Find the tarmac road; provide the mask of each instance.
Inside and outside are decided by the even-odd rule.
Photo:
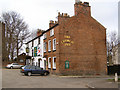
[[[114,82],[108,82],[107,79],[112,77],[101,77],[97,78],[93,77],[94,78],[77,77],[60,76],[51,75],[47,76],[33,75],[35,76],[25,76],[20,73],[20,69],[3,69],[2,72],[2,88],[87,88],[84,90],[91,90],[91,87],[96,88],[118,88],[118,84]]]
[[[2,74],[2,88],[87,88],[84,83],[80,82],[77,78],[67,78],[56,76],[51,75],[47,76],[43,76],[37,75],[32,76],[28,77],[30,76],[25,76],[21,74],[19,69],[3,69]]]

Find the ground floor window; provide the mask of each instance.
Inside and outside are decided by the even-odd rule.
[[[56,69],[56,57],[53,57],[53,69]]]
[[[51,57],[49,57],[48,60],[48,68],[51,68]]]

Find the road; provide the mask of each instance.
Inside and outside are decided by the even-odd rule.
[[[86,84],[81,82],[76,78],[67,78],[56,76],[51,75],[47,76],[43,76],[37,75],[32,76],[28,77],[30,76],[25,76],[21,74],[19,69],[3,69],[2,74],[2,87],[5,88],[88,88],[84,85]]]
[[[52,75],[46,76],[35,75],[28,77],[30,76],[24,76],[24,75],[20,73],[20,69],[3,69],[2,72],[2,88],[87,88],[84,90],[87,90],[88,86],[89,85],[96,86],[94,87],[101,88],[117,88],[118,86],[119,85],[113,82],[108,82],[107,79],[109,78],[85,78],[69,77],[63,76],[65,77]]]

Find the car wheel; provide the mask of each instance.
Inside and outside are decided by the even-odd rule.
[[[44,76],[47,76],[48,74],[48,72],[44,72]]]
[[[33,74],[30,72],[27,73],[29,77],[30,76]]]
[[[13,69],[12,65],[10,68],[11,69]]]

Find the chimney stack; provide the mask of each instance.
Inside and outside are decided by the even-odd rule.
[[[56,21],[55,23],[52,19],[51,21],[50,19],[49,28],[53,27],[56,23]]]
[[[89,9],[91,9],[89,5],[89,2],[83,2],[83,3],[79,0],[75,0],[74,8],[75,12],[75,16],[80,15],[78,14],[82,13],[86,15],[91,16],[91,10]]]

